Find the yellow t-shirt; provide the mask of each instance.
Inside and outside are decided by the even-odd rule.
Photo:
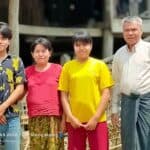
[[[82,63],[81,63],[74,59],[66,63],[63,67],[59,82],[59,90],[64,91],[69,93],[69,99],[71,110],[73,115],[77,118],[83,123],[88,122],[90,118],[94,115],[100,102],[101,98],[101,91],[105,88],[110,87],[113,85],[113,81],[109,70],[105,63],[97,59],[93,58],[90,57],[86,62]],[[105,113],[100,117],[100,122],[106,121],[106,115]]]

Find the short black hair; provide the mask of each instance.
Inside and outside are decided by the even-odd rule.
[[[12,38],[12,32],[7,23],[3,22],[0,22],[0,33],[4,38],[8,38],[10,41]]]
[[[53,50],[52,45],[50,41],[51,40],[49,40],[46,38],[41,37],[39,38],[38,38],[32,43],[31,48],[31,52],[34,52],[34,50],[36,46],[36,45],[41,44],[42,45],[50,51],[52,51]]]
[[[87,31],[78,31],[80,32],[75,32],[72,38],[73,43],[80,41],[83,42],[87,43],[91,43],[91,45],[93,41],[91,36],[90,35]]]

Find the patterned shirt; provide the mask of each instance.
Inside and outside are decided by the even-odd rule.
[[[19,57],[8,55],[0,64],[0,104],[2,104],[11,94],[15,88],[18,84],[23,84],[25,82],[25,78],[24,67],[23,63]],[[18,116],[19,110],[17,104],[14,104],[7,108],[5,115],[8,119],[8,117],[13,117]]]

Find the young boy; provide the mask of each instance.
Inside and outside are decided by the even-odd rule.
[[[7,24],[0,23],[0,28],[0,140],[1,144],[4,144],[4,149],[7,150],[20,150],[20,131],[21,131],[20,127],[20,123],[19,114],[17,106],[17,102],[21,97],[23,93],[24,89],[24,83],[25,79],[24,68],[22,61],[18,57],[9,55],[8,52],[10,41],[12,37],[12,33]]]
[[[75,56],[75,59],[68,62],[64,65],[60,78],[59,86],[59,90],[61,90],[62,105],[67,117],[68,143],[68,150],[86,150],[86,139],[88,138],[89,145],[91,150],[108,150],[108,135],[105,110],[106,110],[108,102],[110,99],[110,87],[114,84],[108,68],[107,67],[104,62],[101,61],[94,58],[90,57],[90,55],[92,48],[92,39],[87,32],[76,32],[73,37],[73,44]]]

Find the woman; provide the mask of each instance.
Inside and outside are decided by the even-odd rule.
[[[73,44],[75,55],[75,59],[68,62],[63,66],[62,73],[60,77],[59,89],[61,90],[62,102],[63,107],[67,118],[68,144],[68,150],[86,150],[86,138],[88,138],[90,150],[108,150],[108,136],[105,111],[107,107],[108,102],[110,98],[110,88],[113,84],[112,78],[108,69],[104,62],[101,61],[94,58],[90,57],[90,55],[92,48],[92,39],[87,32],[77,32],[73,37]]]
[[[31,47],[31,54],[35,63],[35,64],[30,66],[26,68],[27,88],[27,104],[29,119],[30,144],[30,149],[33,150],[62,150],[63,148],[63,144],[62,139],[63,138],[59,137],[59,132],[61,131],[60,126],[65,123],[62,120],[62,114],[61,105],[59,99],[59,93],[57,89],[58,85],[58,82],[61,70],[61,66],[59,64],[49,63],[49,58],[51,57],[52,53],[52,46],[49,40],[45,38],[37,38],[33,43]]]

